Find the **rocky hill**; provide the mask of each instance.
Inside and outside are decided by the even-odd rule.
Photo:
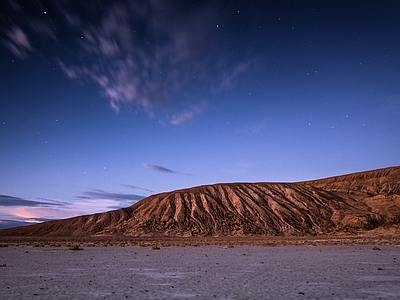
[[[399,227],[400,223],[400,167],[394,167],[317,180],[294,183],[234,183],[207,185],[154,195],[140,201],[129,207],[108,212],[37,224],[29,226],[0,230],[0,236],[92,236],[113,235],[136,236],[230,236],[257,235],[280,236],[303,236],[321,234],[330,234],[353,231],[363,231],[379,228]]]

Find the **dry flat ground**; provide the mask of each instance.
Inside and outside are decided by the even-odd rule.
[[[115,299],[171,299],[175,298],[212,299],[380,299],[400,299],[400,245],[336,245],[314,246],[309,245],[287,246],[247,246],[243,245],[184,247],[173,246],[167,247],[150,247],[128,246],[123,247],[86,245],[82,246],[83,251],[74,251],[65,246],[55,247],[46,246],[38,247],[24,245],[10,244],[6,247],[0,247],[0,299],[96,299],[100,298]]]

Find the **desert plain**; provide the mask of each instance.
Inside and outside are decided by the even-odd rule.
[[[23,244],[7,245],[0,248],[0,299],[203,299],[400,299],[400,245],[363,245],[359,244],[335,245],[299,245],[271,246],[221,245],[152,247],[120,244],[111,246],[96,244],[77,245],[53,245]]]

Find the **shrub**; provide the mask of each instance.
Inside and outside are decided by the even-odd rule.
[[[79,244],[74,244],[70,245],[68,249],[71,250],[83,250],[83,248],[81,248]]]

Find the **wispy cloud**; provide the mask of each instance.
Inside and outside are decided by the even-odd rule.
[[[143,167],[148,170],[156,171],[166,173],[173,173],[177,174],[178,172],[172,170],[164,167],[152,164],[144,163],[143,162]]]
[[[38,201],[28,200],[17,197],[10,196],[4,195],[0,195],[0,206],[14,207],[21,206],[37,207],[40,206],[47,206],[60,205],[62,204],[52,202],[48,202]]]
[[[28,55],[33,49],[26,34],[25,33],[21,28],[17,26],[13,26],[10,30],[6,30],[5,34],[9,38],[7,39],[3,39],[3,42],[8,49],[16,56],[23,59],[28,57]]]
[[[135,201],[135,202],[140,200],[144,198],[144,196],[135,194],[116,193],[112,193],[108,192],[98,189],[94,189],[92,190],[83,192],[82,194],[84,194],[82,196],[78,196],[79,199],[105,199],[121,201],[122,200]]]
[[[382,99],[381,100],[382,104],[383,102],[383,108],[384,112],[388,112],[392,114],[396,114],[399,115],[400,113],[400,94],[396,94],[396,95],[389,96]]]
[[[4,229],[13,227],[24,226],[28,225],[30,224],[24,221],[11,220],[5,219],[0,219],[0,229]]]
[[[19,207],[6,207],[0,208],[0,213],[9,215],[10,219],[12,218],[18,220],[18,219],[29,223],[36,223],[48,220],[57,219],[61,219],[76,216],[80,214],[77,210],[75,210],[70,207],[59,207],[39,206],[35,207],[29,206],[21,206]]]
[[[62,8],[70,15],[69,21],[80,34],[81,38],[78,51],[81,55],[90,57],[90,61],[85,61],[84,64],[74,65],[64,63],[60,65],[70,78],[80,80],[92,80],[100,86],[103,95],[110,99],[110,106],[118,112],[124,105],[134,103],[146,111],[158,107],[174,96],[200,71],[192,61],[198,50],[198,42],[187,29],[195,27],[197,32],[203,30],[189,18],[185,18],[188,24],[174,24],[173,17],[177,17],[175,8],[165,3],[163,5],[163,9],[159,9],[160,2],[154,1],[142,3],[135,1],[129,4],[124,4],[116,2],[98,7],[101,14],[90,22],[84,22],[78,14],[67,7]]]
[[[97,189],[92,190],[83,192],[82,194],[67,202],[63,201],[45,199],[45,201],[39,201],[27,200],[17,197],[0,195],[0,221],[4,221],[2,225],[9,227],[12,225],[20,225],[17,223],[12,223],[12,221],[18,222],[33,223],[41,222],[54,219],[62,219],[76,216],[103,212],[129,206],[146,197],[144,196],[135,194],[121,193],[112,193]]]
[[[184,110],[180,112],[176,113],[169,117],[169,123],[173,125],[178,126],[190,123],[199,115],[205,110],[206,104],[201,104],[203,105],[194,105],[188,109]]]
[[[144,163],[143,162],[143,167],[148,170],[160,172],[165,173],[177,174],[189,176],[194,176],[191,174],[179,172],[166,168],[162,166],[152,164]]]
[[[252,132],[253,134],[258,133],[267,129],[267,123],[266,121],[262,121],[260,122],[259,122],[253,126]]]
[[[41,222],[53,219],[67,218],[68,217],[79,215],[79,212],[74,210],[71,204],[66,202],[48,199],[36,200],[29,200],[18,197],[5,195],[0,195],[0,228],[3,228],[24,225]]]
[[[223,71],[219,72],[219,79],[214,86],[215,91],[219,92],[220,91],[229,88],[231,88],[234,84],[240,77],[240,76],[248,71],[255,64],[255,60],[253,59],[245,62],[241,62],[231,68],[222,68]]]
[[[151,193],[154,193],[155,191],[140,187],[128,184],[122,184],[120,185],[131,189],[140,190]]]
[[[208,96],[229,89],[255,67],[256,60],[246,47],[236,48],[231,39],[227,39],[222,30],[229,30],[229,25],[222,29],[217,29],[229,23],[228,16],[218,15],[218,11],[227,9],[222,1],[209,1],[195,5],[158,0],[146,1],[88,1],[80,2],[60,1],[37,4],[32,10],[22,9],[17,1],[9,0],[7,4],[13,13],[8,16],[0,15],[4,28],[2,41],[14,55],[22,59],[27,58],[30,53],[49,48],[41,46],[40,41],[51,43],[59,49],[57,56],[53,57],[67,77],[80,83],[93,82],[98,86],[101,94],[108,99],[111,107],[117,112],[131,105],[152,116],[162,108],[167,109],[160,115],[167,116],[167,123],[176,126],[188,124],[201,115],[206,107],[202,105],[194,105],[195,98]],[[176,107],[189,107],[182,111]],[[31,40],[35,40],[35,47],[32,46]],[[231,47],[235,47],[234,54]]]
[[[121,193],[114,193],[108,192],[98,189],[94,189],[92,190],[83,192],[81,196],[76,197],[81,200],[86,201],[86,206],[91,202],[95,203],[100,202],[104,202],[108,203],[107,209],[115,209],[130,206],[135,203],[145,198],[145,196],[135,194]]]

